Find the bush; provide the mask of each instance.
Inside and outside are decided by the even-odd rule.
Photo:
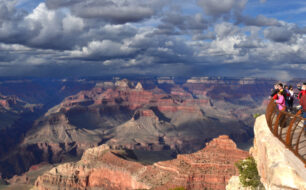
[[[254,120],[255,119],[260,116],[260,113],[256,113],[254,114],[253,115]]]
[[[250,187],[255,188],[261,185],[260,178],[260,176],[259,176],[256,163],[253,157],[249,157],[245,159],[237,162],[235,164],[238,169],[240,174],[239,177],[240,181],[244,187]]]
[[[175,187],[177,188],[169,189],[170,190],[187,190],[183,187]]]

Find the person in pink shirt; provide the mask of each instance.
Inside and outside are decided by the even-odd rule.
[[[278,108],[280,111],[284,111],[286,107],[285,104],[285,99],[281,91],[279,91],[277,95],[278,97],[277,101],[276,99],[275,102],[278,106]]]

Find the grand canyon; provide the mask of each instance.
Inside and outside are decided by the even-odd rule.
[[[0,190],[139,190],[143,189],[162,190],[248,190],[243,185],[274,190],[304,190],[306,186],[306,138],[303,134],[305,111],[304,97],[297,101],[298,90],[304,96],[306,65],[306,5],[305,0],[194,0],[190,1],[162,0],[0,0]],[[279,83],[292,86],[293,90],[285,92]],[[272,89],[284,93],[270,96]],[[286,111],[276,108],[277,101],[280,109],[286,107]],[[241,167],[246,163],[251,165]]]
[[[223,189],[229,177],[237,173],[234,167],[233,163],[246,157],[247,153],[237,149],[247,150],[252,146],[254,114],[263,113],[271,87],[275,81],[267,79],[194,77],[189,79],[178,79],[171,77],[161,77],[157,78],[123,79],[116,78],[109,80],[86,79],[52,80],[41,81],[33,80],[3,80],[0,85],[1,97],[1,129],[0,170],[2,183],[12,186],[27,188],[35,186],[40,189],[46,189],[43,182],[48,181],[46,185],[51,184],[58,179],[43,173],[62,163],[68,163],[68,165],[57,167],[71,167],[70,171],[77,171],[78,164],[93,162],[97,159],[114,168],[118,167],[115,160],[123,164],[128,173],[123,176],[133,176],[146,168],[153,173],[166,172],[170,176],[174,174],[163,167],[169,167],[171,171],[182,170],[180,162],[184,161],[188,165],[189,177],[183,175],[177,183],[190,188],[195,185],[212,189],[216,188]],[[149,182],[142,182],[144,178],[140,177],[134,182],[142,188],[155,188],[159,189],[175,187],[167,182],[158,185],[153,183],[154,179]],[[197,160],[202,163],[204,168],[215,167],[207,171],[213,176],[212,181],[206,176],[193,168]],[[107,148],[107,153],[98,158],[86,159],[86,151],[94,150],[99,152]],[[108,179],[104,185],[117,189],[124,188],[129,189],[133,187],[120,182],[119,186]],[[221,156],[223,160],[215,162],[219,157],[217,151],[228,155],[233,151],[242,152],[232,158],[227,156]],[[220,172],[216,168],[224,170],[222,163],[229,163],[229,173],[218,177]],[[83,175],[82,179],[89,175],[88,170],[105,170],[91,166]],[[205,145],[221,141],[220,145],[215,145],[216,150]],[[73,183],[71,187],[78,186],[82,187],[89,182]],[[75,175],[63,170],[66,176]],[[203,183],[195,184],[194,180],[202,181]],[[173,182],[174,178],[169,177],[169,181]],[[107,173],[116,172],[111,169]],[[132,165],[126,167],[124,163]],[[213,186],[220,183],[220,187]],[[227,137],[218,137],[225,134]],[[77,165],[71,165],[75,161]]]

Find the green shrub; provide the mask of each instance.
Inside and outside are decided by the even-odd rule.
[[[187,190],[183,187],[175,187],[177,188],[169,189],[170,190]]]
[[[252,187],[253,189],[261,185],[260,178],[257,168],[256,163],[253,157],[249,157],[245,159],[237,162],[235,164],[239,171],[239,177],[240,181],[244,187]]]
[[[260,113],[256,113],[254,114],[253,115],[254,120],[255,119],[260,116]]]

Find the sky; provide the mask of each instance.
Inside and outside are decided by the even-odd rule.
[[[306,78],[306,0],[151,0],[0,0],[0,76],[68,77],[103,76],[138,75],[145,76],[217,76],[240,77],[262,77],[286,80],[293,78]]]

